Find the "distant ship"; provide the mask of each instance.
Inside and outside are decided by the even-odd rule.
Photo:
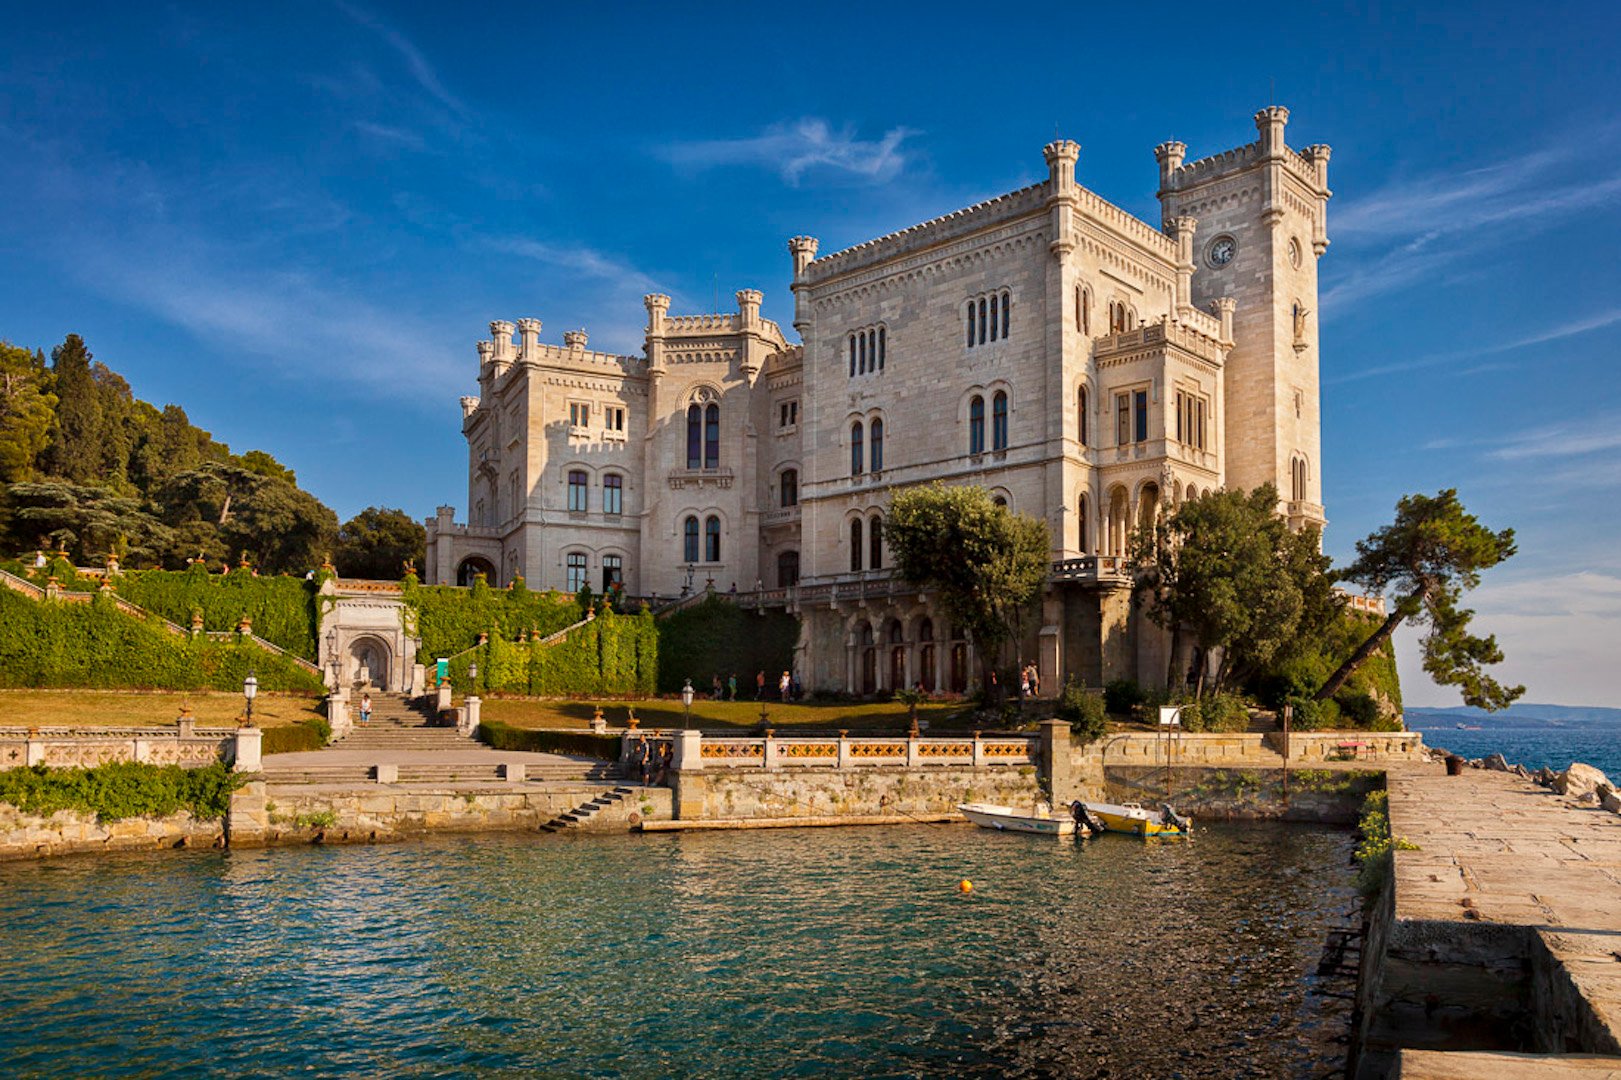
[[[1460,722],[1455,725],[1458,730],[1475,731],[1484,730],[1480,725],[1470,725]]]

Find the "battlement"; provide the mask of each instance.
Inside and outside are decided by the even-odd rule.
[[[1314,191],[1325,187],[1329,148],[1325,145],[1314,145],[1301,152],[1289,147],[1284,143],[1284,132],[1289,114],[1285,107],[1269,106],[1254,115],[1259,137],[1253,142],[1184,164],[1185,144],[1173,141],[1160,144],[1155,151],[1161,170],[1161,193],[1184,190],[1248,170],[1265,161],[1278,160],[1294,176]]]
[[[1159,230],[1123,209],[1109,202],[1087,188],[1077,185],[1075,191],[1084,215],[1114,228],[1114,230],[1173,261],[1177,254],[1176,241]]]
[[[564,332],[564,345],[541,344],[538,340],[542,322],[537,319],[521,319],[515,326],[524,330],[524,340],[516,350],[511,346],[510,330],[515,324],[499,321],[491,324],[495,334],[495,341],[479,341],[477,345],[481,368],[492,367],[497,378],[509,371],[512,365],[544,366],[561,368],[610,370],[623,375],[644,375],[647,367],[644,357],[614,354],[586,349],[587,335],[583,329]],[[470,415],[477,407],[477,399],[464,399],[464,413]],[[466,407],[467,400],[475,403],[471,409]]]

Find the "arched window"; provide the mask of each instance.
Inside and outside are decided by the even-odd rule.
[[[588,477],[586,472],[579,470],[570,470],[567,476],[567,507],[570,512],[578,512],[588,510]]]
[[[694,564],[699,558],[699,526],[698,519],[694,516],[688,516],[683,523],[683,561]]]
[[[865,374],[868,369],[868,339],[865,333],[857,334],[859,359],[858,368],[858,373]]]
[[[871,421],[871,449],[870,460],[872,472],[880,472],[884,466],[883,458],[884,440],[884,424],[881,418],[876,418]]]
[[[876,514],[870,518],[868,539],[870,552],[868,561],[869,569],[877,570],[883,566],[882,553],[882,517]]]
[[[605,555],[602,559],[602,568],[603,592],[608,592],[617,584],[623,584],[623,558],[618,555]]]
[[[573,552],[566,555],[566,589],[571,593],[576,593],[586,586],[588,569],[587,564],[587,554],[580,552]]]
[[[848,341],[849,347],[849,373],[850,377],[854,377],[857,373],[857,353],[856,336],[851,334]]]
[[[850,446],[851,476],[860,476],[864,471],[864,445],[863,441],[864,429],[862,421],[857,421],[852,424]]]
[[[687,469],[698,469],[702,467],[702,409],[698,404],[692,404],[687,411]]]
[[[1080,446],[1084,447],[1089,445],[1088,414],[1088,396],[1087,389],[1083,386],[1078,388],[1077,395],[1077,401],[1078,441]]]
[[[999,391],[993,397],[992,449],[997,450],[1006,450],[1008,443],[1008,400],[1005,392]]]
[[[787,469],[782,472],[780,482],[780,507],[787,508],[797,505],[798,500],[797,479],[797,469]]]
[[[1304,458],[1296,456],[1291,462],[1291,497],[1293,501],[1305,501],[1307,497],[1307,464]]]
[[[709,469],[718,468],[719,462],[720,432],[720,412],[718,404],[712,403],[705,409],[704,442],[704,468]]]
[[[987,299],[981,298],[978,302],[978,332],[977,343],[982,345],[986,343],[987,319]]]
[[[718,517],[712,515],[705,520],[705,562],[716,563],[721,562],[721,529]]]
[[[1000,323],[998,307],[996,297],[993,296],[990,301],[989,308],[989,339],[994,342],[998,339],[998,334]]]
[[[993,499],[993,504],[998,507],[1005,509],[1009,506],[1008,501],[1006,497],[1002,495],[996,495]]]
[[[1089,553],[1089,502],[1087,495],[1083,493],[1078,499],[1078,515],[1077,546],[1080,553],[1084,555]]]
[[[799,552],[795,551],[785,551],[778,554],[777,562],[777,587],[782,588],[791,587],[798,584],[800,559]]]
[[[886,328],[880,327],[877,331],[877,367],[880,372],[884,369],[886,357]]]
[[[984,407],[984,399],[976,394],[971,400],[969,410],[969,453],[974,454],[982,453],[984,449],[984,426],[985,422]]]
[[[863,543],[863,520],[855,517],[850,524],[850,571],[855,572],[862,571],[864,550]]]
[[[1076,293],[1076,329],[1083,334],[1090,334],[1090,294],[1088,289],[1083,286],[1077,286]]]
[[[967,306],[967,311],[965,320],[967,335],[966,343],[968,347],[972,347],[975,343],[976,338],[975,313],[975,304],[971,299]]]
[[[1010,320],[1010,293],[1005,291],[1001,295],[1002,335],[1004,339],[1008,337],[1011,331]]]

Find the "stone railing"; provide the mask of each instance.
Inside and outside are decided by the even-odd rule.
[[[646,736],[649,742],[675,741],[677,770],[686,771],[720,768],[749,768],[773,770],[799,767],[844,769],[878,767],[889,768],[1023,766],[1035,765],[1039,757],[1038,737],[1022,735],[940,737],[888,736],[779,736],[771,732],[755,736],[714,736],[695,731],[680,731],[667,736],[627,733],[622,743],[622,760],[629,760],[630,747],[637,736]]]
[[[258,771],[261,759],[262,730],[258,728],[199,729],[186,722],[175,726],[142,728],[10,727],[0,728],[0,770],[37,765],[60,768],[90,768],[114,762],[135,762],[200,768],[220,762],[231,764],[237,772]]]
[[[1055,561],[1050,567],[1050,581],[1095,581],[1107,579],[1129,579],[1131,575],[1129,561],[1123,556],[1088,555],[1077,558]]]

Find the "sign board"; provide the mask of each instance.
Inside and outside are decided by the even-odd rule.
[[[448,679],[449,667],[448,669],[449,662],[448,658],[438,658],[436,661],[436,678],[438,682],[442,683]]]
[[[1159,726],[1181,726],[1181,706],[1160,706],[1159,711]]]

